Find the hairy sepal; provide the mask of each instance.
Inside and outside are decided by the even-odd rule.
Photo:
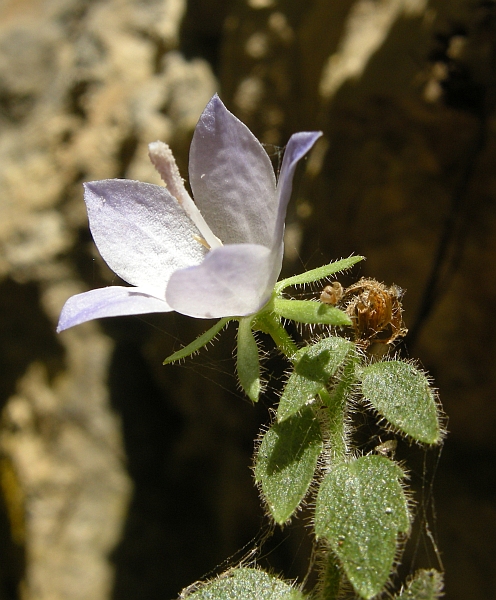
[[[276,294],[280,294],[285,288],[292,286],[304,285],[310,283],[329,277],[335,274],[349,269],[357,263],[363,260],[366,257],[360,256],[351,256],[347,258],[339,260],[295,276],[290,277],[280,281],[277,283],[275,288]]]
[[[247,317],[239,319],[239,324],[237,336],[237,358],[236,365],[239,381],[241,386],[250,399],[254,402],[258,401],[261,388],[260,369],[258,347],[252,329],[252,317]]]
[[[221,318],[216,324],[185,347],[166,358],[163,362],[164,365],[170,364],[177,361],[188,357],[194,354],[214,339],[231,319],[232,318]]]
[[[276,297],[273,301],[273,311],[279,316],[286,319],[301,323],[341,326],[351,326],[351,321],[347,314],[341,310],[333,306],[316,301],[293,300]]]

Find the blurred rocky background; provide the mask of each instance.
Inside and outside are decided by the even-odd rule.
[[[408,290],[404,302],[410,337],[399,351],[420,361],[433,376],[449,419],[449,436],[441,452],[400,444],[398,456],[410,463],[417,520],[400,575],[444,561],[448,600],[488,600],[496,587],[495,393],[496,211],[496,2],[471,0],[34,0],[0,0],[0,485],[0,600],[148,600],[172,598],[189,584],[245,557],[292,577],[304,577],[309,559],[304,518],[265,541],[268,528],[249,470],[254,439],[275,397],[273,385],[255,410],[238,390],[233,373],[233,331],[226,331],[216,345],[181,366],[162,367],[162,359],[206,329],[206,323],[172,314],[95,321],[57,335],[54,330],[62,303],[72,294],[116,281],[95,250],[87,226],[81,183],[87,180],[124,177],[159,183],[147,159],[147,143],[161,138],[172,146],[185,177],[189,142],[199,114],[215,90],[266,145],[277,167],[282,146],[295,130],[322,129],[325,134],[300,176],[288,219],[286,275],[358,252],[368,259],[351,277],[370,276]],[[379,442],[372,424],[363,419],[364,453]],[[268,344],[268,369],[285,368]]]

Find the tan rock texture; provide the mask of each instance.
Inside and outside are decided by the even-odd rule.
[[[262,546],[265,528],[248,467],[260,421],[266,422],[277,384],[254,409],[237,389],[232,358],[233,331],[227,330],[216,345],[185,365],[162,367],[162,359],[206,329],[205,323],[175,315],[114,319],[82,325],[57,336],[55,327],[62,304],[72,293],[113,283],[116,279],[100,259],[88,232],[81,182],[100,178],[123,177],[160,182],[147,159],[147,144],[159,138],[171,144],[185,178],[189,140],[199,114],[215,90],[266,145],[277,168],[283,145],[295,130],[323,129],[325,135],[303,168],[290,209],[285,270],[288,274],[357,252],[368,259],[351,277],[370,276],[405,288],[405,319],[413,333],[406,347],[435,377],[449,420],[449,436],[441,454],[399,444],[398,456],[411,464],[419,517],[413,543],[426,552],[407,551],[405,571],[439,564],[429,534],[434,531],[446,570],[446,598],[484,600],[495,594],[496,517],[494,486],[496,424],[493,305],[496,297],[495,164],[496,5],[492,2],[421,0],[230,0],[1,0],[0,5],[0,403],[2,411],[0,434],[0,600],[149,600],[172,597],[247,544],[229,565]],[[308,558],[304,527],[293,526],[258,551],[276,572],[304,577]],[[285,366],[268,345],[268,369],[282,372]],[[372,424],[364,434],[364,452],[378,443]],[[430,500],[433,481],[437,516]]]

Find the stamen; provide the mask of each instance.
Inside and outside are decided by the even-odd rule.
[[[199,243],[209,250],[211,249],[210,245],[208,244],[206,240],[199,236],[195,235],[193,235],[193,238]]]
[[[203,237],[203,243],[198,238],[198,241],[210,249],[221,247],[223,244],[212,232],[195,203],[188,193],[186,189],[170,147],[163,142],[158,141],[149,144],[149,156],[152,163],[160,175],[168,190],[176,199],[199,230]]]

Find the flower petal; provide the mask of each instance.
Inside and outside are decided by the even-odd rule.
[[[292,135],[286,147],[281,168],[277,187],[278,199],[278,212],[276,221],[274,237],[275,243],[280,243],[283,237],[287,206],[291,198],[293,179],[296,168],[299,160],[305,156],[313,146],[318,138],[322,136],[322,132],[300,132]]]
[[[63,308],[60,316],[57,331],[59,332],[74,326],[97,318],[163,312],[168,312],[173,309],[163,300],[151,296],[140,288],[119,286],[113,286],[97,289],[75,295],[68,299]]]
[[[199,236],[199,232],[179,204],[164,187],[128,180],[112,179],[85,183],[85,196],[92,235],[100,253],[111,269],[128,283],[145,288],[153,295],[165,298],[165,290],[169,277],[175,270],[200,263],[207,251],[195,238]]]
[[[173,309],[180,313],[198,318],[212,318],[234,316],[245,316],[257,312],[269,300],[281,268],[282,256],[282,244],[276,252],[272,252],[264,246],[251,244],[228,245],[211,251],[200,266],[187,268],[177,271],[171,276],[166,293],[166,300]]]
[[[189,169],[189,178],[195,201],[213,232],[224,244],[253,243],[271,247],[277,213],[277,198],[275,190],[276,185],[273,167],[267,154],[259,142],[245,125],[227,110],[216,94],[204,110],[196,127],[190,150]]]

